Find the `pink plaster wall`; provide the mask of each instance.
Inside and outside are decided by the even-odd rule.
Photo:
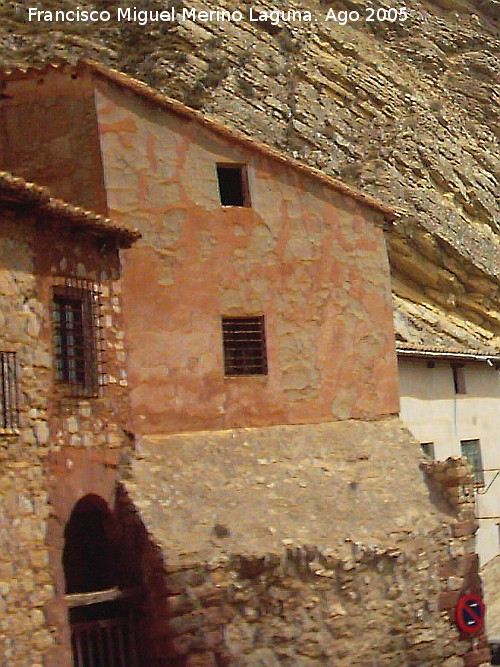
[[[388,264],[382,230],[372,223],[380,215],[307,176],[258,153],[222,138],[193,123],[156,108],[136,96],[100,80],[96,94],[106,190],[112,218],[140,227],[144,240],[123,254],[124,314],[128,354],[132,429],[140,433],[169,432],[292,423],[312,423],[338,419],[366,417],[398,412],[396,372]],[[257,377],[224,378],[221,316],[262,315],[266,318],[269,375]],[[251,208],[220,206],[215,166],[219,161],[248,164]]]
[[[89,75],[82,70],[72,75],[63,68],[33,76],[8,78],[2,82],[2,97],[0,101],[0,169],[5,170],[41,185],[49,187],[53,195],[97,212],[106,214],[106,198],[102,178],[102,169],[92,84]]]

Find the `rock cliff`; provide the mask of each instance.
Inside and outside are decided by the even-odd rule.
[[[459,312],[469,321],[498,334],[500,327],[498,308],[500,264],[498,251],[500,222],[498,203],[499,127],[498,83],[500,75],[498,19],[500,12],[499,0],[425,0],[407,5],[407,20],[368,20],[368,0],[344,0],[340,2],[287,0],[285,10],[311,11],[313,20],[279,21],[250,21],[251,0],[221,0],[215,9],[240,10],[244,18],[238,21],[202,21],[198,18],[144,25],[116,19],[117,5],[102,1],[87,6],[110,10],[112,20],[95,24],[27,22],[27,5],[18,1],[3,4],[0,14],[4,28],[0,40],[0,57],[5,68],[90,56],[125,71],[247,133],[294,155],[404,210],[389,236],[395,291],[402,297],[439,304],[444,314]],[[359,13],[360,19],[342,25],[326,15],[344,10]],[[175,9],[214,10],[203,0],[190,0],[189,6],[175,0]],[[372,7],[401,11],[406,4],[400,0],[380,1]],[[44,2],[44,9],[74,8],[78,4],[72,0]],[[139,10],[166,9],[166,3],[142,0],[134,5]],[[257,5],[270,10],[273,6],[266,0]]]

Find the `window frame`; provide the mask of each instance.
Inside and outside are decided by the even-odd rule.
[[[454,364],[451,366],[452,370],[454,389],[455,395],[467,395],[467,388],[465,376],[465,364]]]
[[[484,472],[484,468],[482,460],[481,443],[479,438],[468,439],[460,440],[461,455],[468,459],[473,469],[474,477],[474,485],[477,489],[485,486]],[[478,449],[471,457],[463,450],[465,449],[474,442]],[[479,468],[476,464],[477,461],[479,464]]]
[[[248,166],[244,163],[218,162],[216,166],[217,184],[221,206],[225,208],[251,208],[251,203],[248,173]],[[223,190],[221,186],[221,175],[220,170],[225,169],[240,170],[241,203],[236,204],[224,203],[223,198]]]
[[[101,360],[102,354],[102,325],[101,320],[102,292],[99,284],[84,279],[68,278],[53,286],[52,300],[53,318],[55,373],[55,382],[67,396],[74,398],[93,398],[98,397],[105,378],[103,372]]]
[[[432,441],[425,441],[420,443],[420,446],[423,452],[426,457],[432,460],[435,460],[435,443]]]
[[[264,315],[256,316],[223,316],[221,319],[224,372],[224,377],[266,377],[268,373],[268,364],[265,319]],[[254,327],[253,332],[251,329],[239,331],[234,329],[239,326],[248,327]],[[253,340],[244,337],[253,334],[257,334],[257,338]],[[252,343],[246,347],[245,343]]]
[[[20,422],[19,397],[19,381],[17,353],[13,351],[0,351],[0,435],[18,434],[19,430]]]

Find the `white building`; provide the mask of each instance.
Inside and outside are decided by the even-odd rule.
[[[450,316],[429,305],[416,304],[396,297],[395,321],[399,366],[401,418],[421,445],[426,454],[438,460],[444,460],[450,456],[465,455],[470,459],[475,471],[476,483],[476,510],[480,525],[476,538],[476,546],[482,566],[500,553],[500,355],[488,342],[489,333],[479,327]]]

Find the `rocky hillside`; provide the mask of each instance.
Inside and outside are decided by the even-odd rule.
[[[395,291],[406,297],[433,301],[452,313],[458,309],[470,319],[499,334],[500,328],[498,309],[500,266],[499,158],[500,0],[423,0],[408,2],[408,20],[366,21],[368,7],[402,10],[404,0],[382,0],[374,4],[364,0],[287,0],[284,9],[311,10],[315,21],[280,22],[244,20],[231,22],[188,20],[145,25],[117,20],[95,24],[27,22],[28,0],[3,3],[1,10],[0,57],[5,68],[89,56],[123,70],[257,138],[274,145],[405,210],[390,236]],[[108,9],[114,18],[117,4],[101,0],[84,5],[73,0],[45,0],[43,9],[82,7]],[[250,7],[271,8],[269,0],[253,3],[249,0],[220,0],[216,7],[249,13]],[[342,25],[326,18],[328,11],[359,11],[360,20]],[[136,9],[165,9],[168,4],[147,0],[137,0]],[[186,8],[215,9],[204,0],[188,0]],[[182,10],[182,0],[174,2],[178,10]]]

